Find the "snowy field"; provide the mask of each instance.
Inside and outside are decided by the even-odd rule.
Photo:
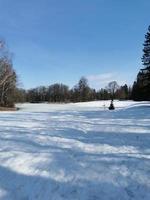
[[[130,101],[122,102],[116,101],[114,105],[118,108],[114,111],[109,111],[107,108],[110,102],[106,101],[96,102],[70,104],[27,104],[17,105],[21,110],[14,112],[0,112],[0,200],[150,200],[150,105],[148,102],[138,103]]]

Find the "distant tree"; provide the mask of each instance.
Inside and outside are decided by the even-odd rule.
[[[48,96],[49,100],[47,101],[54,102],[65,102],[69,101],[69,87],[67,85],[61,84],[55,83],[57,84],[54,84],[48,87]]]
[[[136,101],[140,100],[141,95],[140,94],[140,89],[136,81],[133,83],[132,90],[131,99],[135,100]]]
[[[78,100],[81,101],[87,101],[91,100],[92,96],[92,91],[88,84],[88,80],[84,77],[81,77],[81,78],[75,88],[75,91],[78,96]]]
[[[111,100],[114,100],[115,94],[115,93],[119,88],[119,86],[117,82],[115,81],[113,81],[107,84],[109,85],[106,87],[108,92],[109,92],[111,96]]]
[[[14,106],[15,100],[14,94],[15,94],[17,80],[17,76],[13,68],[13,66],[10,54],[8,50],[4,41],[0,41],[0,106],[3,106],[10,107]]]
[[[107,90],[108,89],[101,89],[97,91],[97,100],[107,100],[111,99],[111,95],[110,94]]]
[[[43,102],[48,101],[48,97],[47,92],[48,94],[48,88],[44,86],[41,86],[36,88],[37,92],[38,100],[39,102]]]
[[[97,93],[95,89],[90,89],[90,100],[92,101],[97,100]]]
[[[129,94],[129,89],[127,85],[127,84],[124,85],[119,87],[119,90],[118,88],[115,94],[115,96],[117,99],[124,100],[128,100],[130,95]]]
[[[16,88],[15,92],[14,90],[15,102],[18,103],[23,103],[27,101],[27,97],[26,99],[27,95],[26,90],[25,90],[21,88]]]
[[[79,91],[78,85],[75,85],[70,91],[70,96],[71,102],[80,102],[81,100],[80,92]]]
[[[39,101],[38,92],[37,94],[37,89],[35,88],[31,89],[30,88],[27,92],[27,97],[26,95],[27,102],[34,103],[38,103]]]

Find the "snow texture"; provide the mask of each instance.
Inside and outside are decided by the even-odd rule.
[[[108,111],[109,101],[94,102],[70,104],[17,104],[20,110],[16,112],[0,112],[0,200],[150,200],[150,106],[149,102],[136,103],[131,101],[115,101],[116,111]]]

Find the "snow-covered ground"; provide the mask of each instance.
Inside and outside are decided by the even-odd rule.
[[[107,108],[109,101],[94,102],[71,104],[17,104],[20,110],[15,112],[0,112],[0,200],[150,200],[150,102],[145,102],[138,103],[130,101],[116,101],[114,105],[118,108],[114,111],[109,111]]]

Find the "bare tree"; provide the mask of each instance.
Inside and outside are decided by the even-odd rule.
[[[107,89],[107,90],[111,95],[111,99],[113,102],[115,93],[119,88],[119,86],[117,82],[115,81],[111,81],[113,82],[108,83],[108,85],[106,89]]]
[[[15,71],[14,71],[12,63],[9,52],[8,51],[4,41],[0,41],[0,106],[12,106],[13,104],[13,94],[16,87],[17,76],[16,75]]]

